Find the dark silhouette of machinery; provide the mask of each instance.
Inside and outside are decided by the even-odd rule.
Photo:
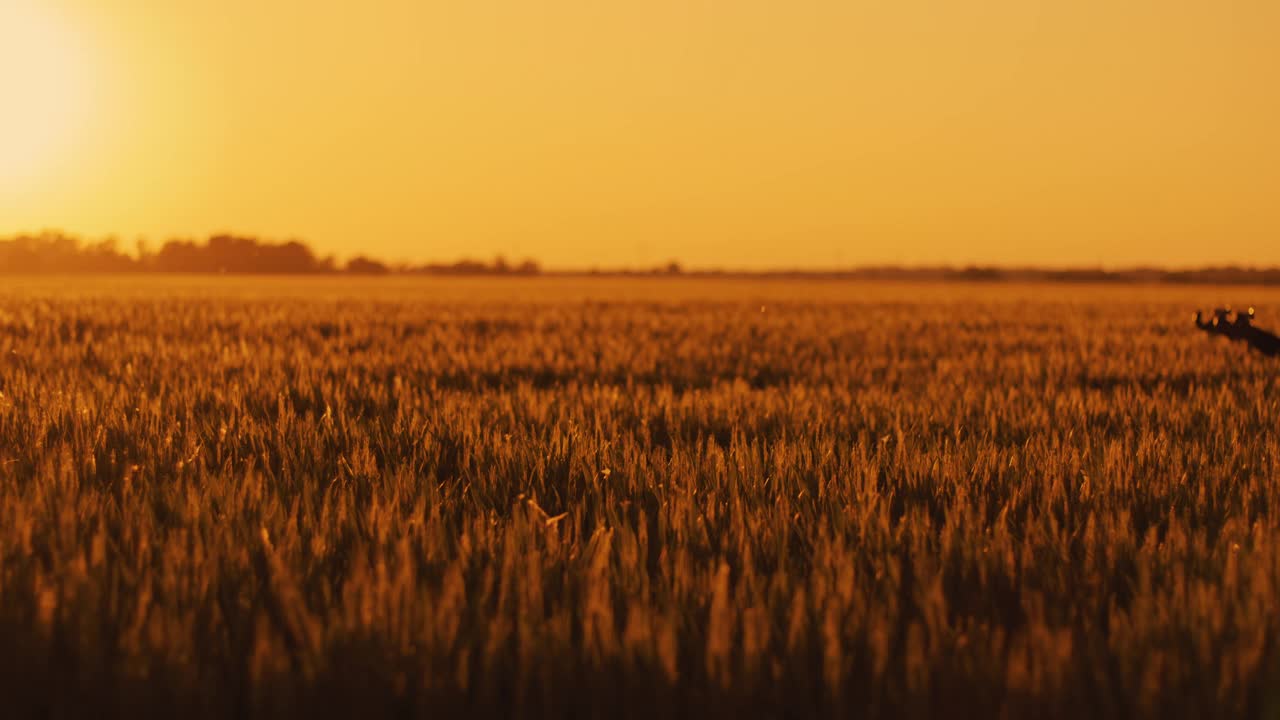
[[[1259,352],[1272,357],[1280,355],[1280,338],[1272,333],[1252,325],[1255,313],[1251,306],[1246,312],[1237,311],[1233,313],[1229,307],[1215,309],[1212,318],[1205,322],[1202,312],[1196,311],[1195,322],[1198,328],[1212,335],[1221,335],[1236,341],[1243,341]]]

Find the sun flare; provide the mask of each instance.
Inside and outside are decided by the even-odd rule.
[[[35,3],[24,0],[5,1],[0,7],[0,187],[20,186],[41,176],[60,160],[84,125],[84,117],[89,109],[89,88],[87,63],[71,29],[56,16]]]

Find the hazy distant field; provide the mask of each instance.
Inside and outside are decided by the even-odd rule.
[[[1280,330],[1280,291],[1247,289],[652,280],[266,279],[121,277],[5,280],[0,289],[0,703],[17,717],[156,714],[229,717],[439,715],[658,717],[665,715],[1079,717],[1275,716],[1280,703],[1280,364],[1194,331],[1190,311],[1226,302],[1256,305],[1259,325]]]

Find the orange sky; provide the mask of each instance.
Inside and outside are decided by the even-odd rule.
[[[693,266],[822,266],[882,263],[1134,264],[1280,263],[1280,4],[1272,0],[1080,0],[1038,4],[1029,0],[795,0],[500,1],[338,0],[0,0],[0,84],[0,120],[0,234],[53,226],[89,236],[203,236],[218,230],[307,239],[321,251],[414,260],[529,255],[555,267],[655,264],[673,257]]]

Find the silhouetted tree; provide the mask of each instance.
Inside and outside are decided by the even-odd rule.
[[[133,259],[119,252],[115,238],[108,238],[85,246],[76,238],[57,231],[47,231],[36,235],[20,235],[6,239],[0,239],[0,271],[30,273],[118,272],[136,269]]]
[[[261,242],[256,239],[229,235],[214,235],[203,245],[181,240],[167,241],[155,258],[156,269],[169,272],[248,273],[292,274],[325,272],[332,269],[332,265],[319,261],[312,250],[304,243],[294,240],[279,244]]]
[[[371,275],[381,275],[388,274],[390,270],[387,265],[379,261],[368,258],[364,256],[359,256],[348,261],[345,267],[345,272],[352,274]]]

